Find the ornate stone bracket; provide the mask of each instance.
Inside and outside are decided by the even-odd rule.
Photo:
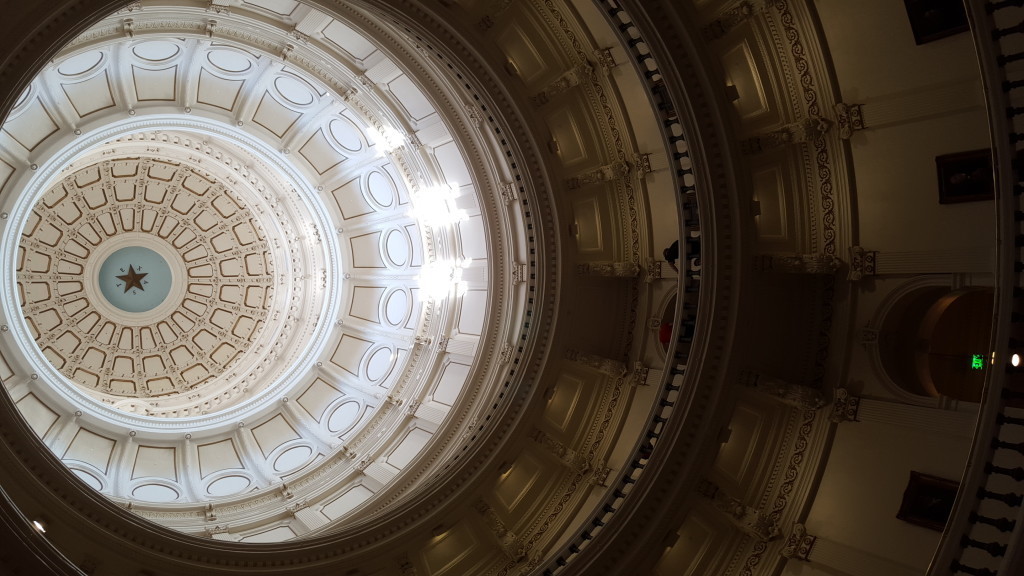
[[[644,279],[646,283],[653,283],[654,281],[662,278],[662,268],[661,261],[656,260],[653,258],[647,258],[644,269],[645,273]]]
[[[740,376],[741,384],[773,398],[784,404],[802,409],[816,410],[826,405],[827,401],[822,392],[810,387],[791,383],[750,370],[742,370]]]
[[[531,99],[535,105],[542,106],[548,102],[551,97],[565,92],[580,85],[587,79],[593,76],[594,72],[593,66],[588,60],[575,66],[564,73],[556,80],[550,84],[543,90],[532,97]]]
[[[513,263],[511,270],[511,274],[512,284],[515,285],[522,284],[526,279],[526,263]]]
[[[203,531],[210,537],[216,534],[227,533],[230,527],[226,524],[216,524],[218,525],[209,526]]]
[[[607,375],[619,378],[625,376],[627,372],[627,368],[624,362],[584,352],[574,349],[567,349],[565,352],[565,359],[587,366]]]
[[[647,385],[647,380],[650,372],[650,368],[646,366],[641,362],[638,361],[634,363],[632,372],[629,379],[629,383],[633,386],[642,386]]]
[[[744,505],[740,500],[727,494],[711,481],[703,480],[697,489],[699,493],[710,500],[716,509],[725,515],[731,523],[738,527],[742,531],[763,541],[773,540],[779,537],[781,532],[776,522],[767,515],[752,507]]]
[[[858,281],[867,276],[873,276],[876,272],[876,267],[877,251],[869,251],[857,246],[850,246],[850,268],[848,280],[853,281]]]
[[[705,40],[709,42],[720,39],[737,26],[759,12],[765,10],[766,6],[765,0],[744,0],[701,29],[701,34]]]
[[[796,274],[827,275],[836,274],[842,262],[834,256],[820,253],[812,254],[776,255],[756,255],[754,266],[755,270],[763,272],[774,271]]]
[[[640,268],[635,262],[627,262],[617,261],[615,262],[594,262],[579,264],[577,266],[577,273],[581,275],[620,278],[634,278],[638,276],[640,272]]]
[[[494,26],[495,20],[498,17],[511,6],[513,0],[494,0],[484,16],[483,16],[479,22],[480,28],[485,32]]]
[[[631,167],[629,163],[621,161],[610,164],[601,166],[597,168],[581,174],[569,179],[566,184],[569,189],[577,189],[589,184],[601,182],[611,182],[628,176],[631,171]]]
[[[837,423],[856,421],[859,405],[860,398],[855,396],[850,395],[848,389],[839,386],[835,391],[832,413],[830,417],[831,421]]]
[[[515,534],[508,530],[504,523],[498,516],[494,510],[483,500],[479,500],[474,507],[478,513],[482,516],[498,540],[499,544],[505,553],[514,561],[519,561],[526,556],[525,544]]]
[[[618,64],[615,60],[612,50],[610,47],[596,49],[593,53],[595,63],[606,75],[610,73],[611,69],[615,68]]]
[[[741,153],[752,155],[790,144],[814,142],[827,133],[833,122],[820,116],[813,116],[794,123],[788,124],[779,129],[745,139],[740,142]]]
[[[591,466],[585,456],[574,450],[562,442],[552,437],[544,431],[535,427],[529,436],[534,442],[540,445],[547,451],[555,456],[567,466],[579,472],[583,473],[591,470]]]
[[[799,523],[794,523],[791,531],[780,553],[783,557],[793,559],[804,561],[808,561],[813,546],[818,537],[807,533],[805,526]]]
[[[517,187],[511,182],[507,182],[500,185],[499,190],[499,194],[505,204],[511,204],[519,199]]]
[[[407,554],[404,554],[397,559],[400,572],[402,576],[417,576],[417,571]]]
[[[835,109],[840,137],[844,139],[850,139],[855,131],[862,130],[866,128],[863,118],[862,111],[862,104],[849,104],[840,102],[835,104]]]

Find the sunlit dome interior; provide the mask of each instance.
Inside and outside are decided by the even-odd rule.
[[[503,254],[524,238],[483,218],[500,204],[494,144],[482,141],[479,124],[441,75],[431,75],[412,41],[380,27],[356,6],[340,6],[341,19],[289,0],[240,3],[151,6],[102,21],[68,45],[31,84],[2,128],[0,182],[21,194],[5,196],[3,267],[11,272],[3,305],[18,347],[4,362],[6,380],[14,367],[30,367],[31,378],[13,386],[21,412],[57,456],[85,483],[144,517],[186,532],[250,541],[283,541],[299,535],[289,524],[296,502],[320,507],[305,532],[328,528],[358,511],[393,503],[450,456],[454,444],[500,393],[494,383],[512,360],[516,318],[528,309],[522,270],[512,271]],[[516,273],[518,281],[496,292],[489,279]]]

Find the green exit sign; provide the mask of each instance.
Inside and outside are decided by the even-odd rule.
[[[971,369],[976,370],[980,370],[984,369],[983,355],[977,354],[973,354],[971,360]]]

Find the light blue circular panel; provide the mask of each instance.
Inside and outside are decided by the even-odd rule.
[[[118,250],[109,255],[100,267],[98,282],[102,293],[109,303],[125,312],[136,313],[148,312],[161,304],[167,297],[171,289],[172,277],[169,265],[157,252],[147,248],[135,246],[130,246]]]

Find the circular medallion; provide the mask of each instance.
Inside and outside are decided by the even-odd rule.
[[[154,309],[164,301],[170,292],[173,281],[170,266],[157,252],[141,246],[130,246],[120,249],[109,255],[100,267],[98,283],[102,294],[110,304],[121,310],[131,313],[147,312]]]

